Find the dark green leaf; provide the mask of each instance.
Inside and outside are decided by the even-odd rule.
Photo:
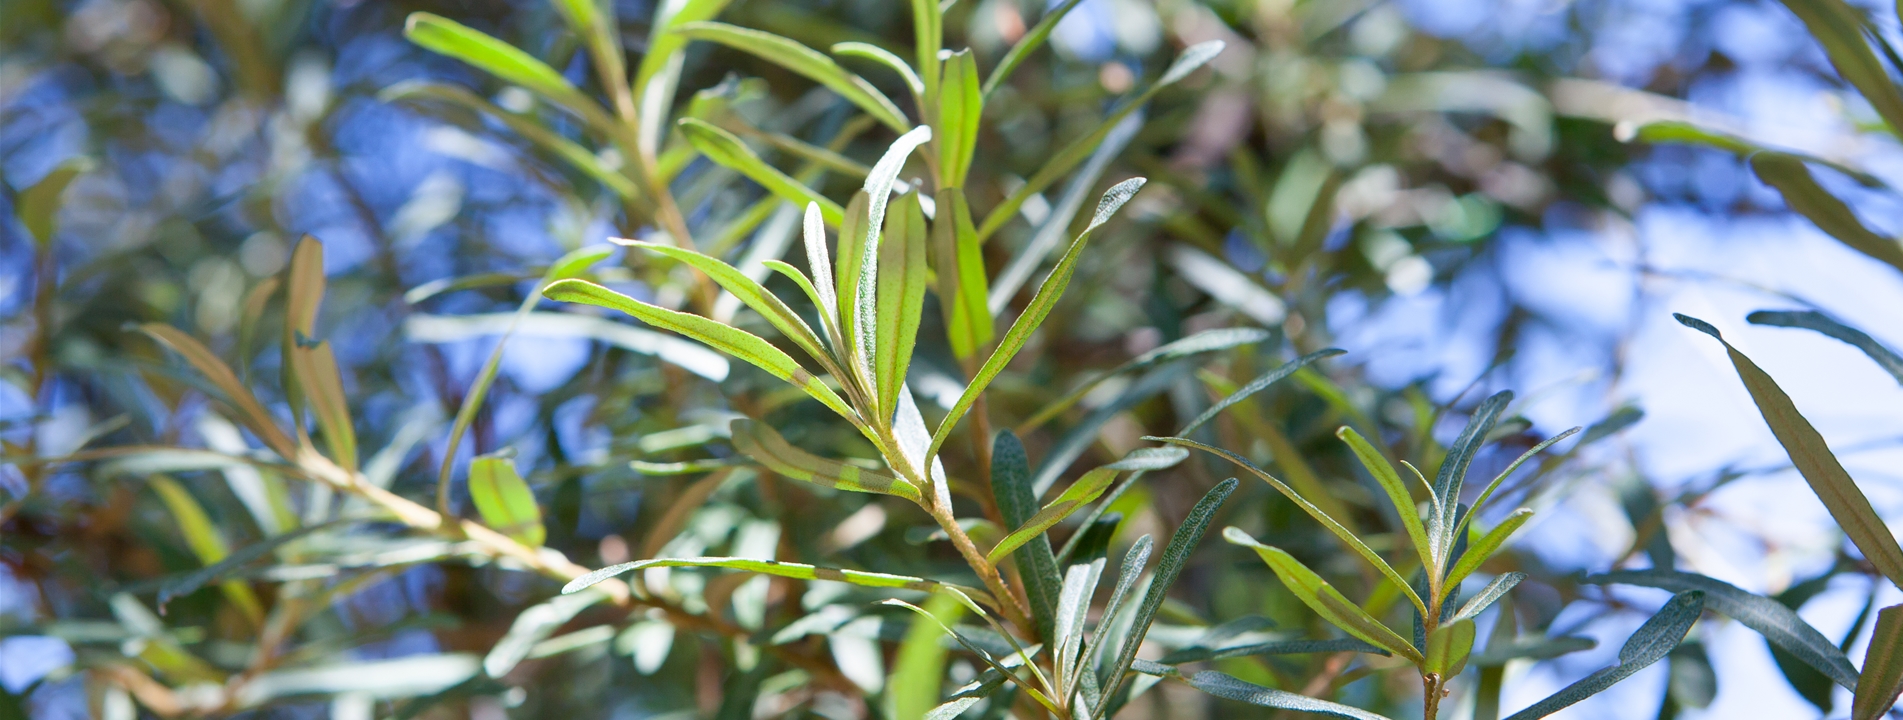
[[[1252,684],[1218,671],[1203,671],[1189,677],[1189,684],[1211,695],[1262,707],[1282,709],[1352,720],[1388,720],[1386,717],[1349,706]]]
[[[1866,333],[1843,324],[1820,312],[1812,311],[1769,311],[1761,310],[1748,314],[1746,320],[1754,324],[1809,329],[1852,345],[1862,351],[1903,384],[1903,357],[1878,342]]]
[[[1820,632],[1800,618],[1794,610],[1770,598],[1751,593],[1725,582],[1701,575],[1676,570],[1645,570],[1619,571],[1588,576],[1580,581],[1589,584],[1625,584],[1651,587],[1677,592],[1696,590],[1705,592],[1705,602],[1710,609],[1729,616],[1762,635],[1774,645],[1791,653],[1807,665],[1823,673],[1843,687],[1854,690],[1858,683],[1858,673],[1841,650]]]
[[[1687,591],[1674,596],[1660,611],[1638,628],[1621,649],[1618,665],[1600,670],[1521,711],[1509,716],[1508,720],[1533,720],[1550,715],[1607,689],[1611,686],[1666,657],[1682,640],[1702,613],[1704,597],[1701,591]]]

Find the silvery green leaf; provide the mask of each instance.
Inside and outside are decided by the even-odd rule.
[[[1770,598],[1748,592],[1731,584],[1702,575],[1670,570],[1651,569],[1612,572],[1588,576],[1580,581],[1587,584],[1629,584],[1680,592],[1695,590],[1705,593],[1705,603],[1710,609],[1731,617],[1765,637],[1768,641],[1824,674],[1843,687],[1854,690],[1858,682],[1858,672],[1837,645],[1800,617],[1794,610]]]
[[[1637,629],[1620,650],[1618,665],[1602,669],[1574,683],[1529,707],[1509,716],[1506,720],[1533,720],[1550,715],[1607,689],[1613,685],[1664,658],[1681,642],[1703,611],[1705,593],[1694,590],[1677,594],[1657,613]]]

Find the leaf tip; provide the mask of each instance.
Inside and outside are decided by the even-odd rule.
[[[1700,331],[1723,342],[1722,334],[1711,324],[1703,320],[1679,313],[1673,313],[1673,318],[1682,325]]]

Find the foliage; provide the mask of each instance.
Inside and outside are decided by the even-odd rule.
[[[1894,191],[1860,170],[1675,119],[1619,125],[1556,117],[1545,85],[1468,67],[1480,59],[1400,26],[1413,51],[1367,39],[1402,21],[1393,7],[1169,0],[1142,6],[1168,41],[1089,63],[1054,45],[1066,14],[1104,12],[1098,3],[559,1],[525,7],[237,5],[210,1],[120,10],[169,13],[174,31],[82,50],[51,3],[25,3],[19,66],[74,68],[135,87],[85,120],[108,130],[100,145],[8,185],[33,291],[9,301],[6,438],[5,563],[47,606],[6,634],[50,636],[75,649],[70,662],[4,706],[82,673],[88,701],[103,717],[292,714],[327,703],[333,716],[610,715],[631,707],[713,716],[1104,718],[1192,687],[1219,713],[1291,710],[1336,717],[1439,716],[1448,697],[1470,692],[1476,718],[1500,718],[1505,669],[1593,648],[1524,593],[1621,610],[1620,584],[1675,592],[1627,637],[1612,664],[1507,717],[1546,717],[1663,661],[1674,673],[1660,716],[1711,700],[1698,622],[1716,613],[1765,636],[1794,687],[1850,690],[1854,719],[1887,714],[1903,684],[1903,606],[1867,609],[1876,626],[1862,662],[1796,614],[1804,596],[1768,597],[1673,567],[1670,548],[1578,578],[1515,551],[1513,536],[1639,412],[1625,407],[1587,428],[1540,435],[1509,392],[1431,398],[1427,383],[1379,387],[1342,356],[1336,301],[1408,296],[1484,261],[1503,223],[1540,224],[1554,199],[1606,206],[1577,180],[1616,171],[1638,144],[1694,143],[1738,156],[1795,211],[1853,250],[1903,271],[1903,243],[1866,224],[1833,187]],[[1903,549],[1831,448],[1769,374],[1727,343],[1727,356],[1786,453],[1859,552],[1840,567],[1903,585]],[[1840,0],[1786,0],[1889,135],[1903,137],[1903,61],[1870,19]],[[349,130],[362,115],[378,130],[419,123],[480,182],[421,180],[405,200],[352,165],[386,133]],[[133,149],[191,165],[153,193],[162,210],[101,207],[92,181],[142,173]],[[1765,310],[1750,323],[1811,330],[1851,345],[1903,382],[1900,356],[1867,333],[1816,311]],[[188,141],[129,126],[177,111],[208,116],[205,136]],[[1426,134],[1493,161],[1472,168],[1410,150]],[[1628,508],[1634,528],[1663,522],[1665,501],[1645,489]],[[300,214],[316,197],[347,220],[315,224]],[[85,407],[80,432],[51,433],[65,407]],[[363,24],[336,42],[314,17]],[[362,70],[382,52],[409,70]],[[1724,343],[1711,323],[1677,318]]]

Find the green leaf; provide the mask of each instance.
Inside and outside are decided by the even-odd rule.
[[[1865,655],[1862,677],[1854,691],[1852,720],[1875,720],[1885,715],[1896,702],[1903,679],[1903,604],[1885,608],[1879,612],[1877,623]]]
[[[543,524],[540,510],[528,485],[516,472],[512,460],[503,457],[483,456],[474,459],[470,465],[468,481],[471,498],[486,525],[528,547],[540,547],[546,539],[546,530]]]
[[[807,290],[821,315],[822,325],[828,330],[833,350],[842,358],[847,356],[849,345],[845,344],[845,335],[841,332],[838,296],[833,275],[833,264],[829,254],[822,210],[817,203],[807,203],[803,220],[803,242],[812,276],[811,288]]]
[[[358,450],[357,441],[337,362],[328,340],[311,345],[299,344],[292,349],[291,362],[298,380],[297,387],[307,407],[311,409],[323,431],[325,443],[331,457],[338,465],[348,470],[358,469]]]
[[[149,323],[138,326],[139,330],[183,357],[221,392],[225,395],[225,400],[237,410],[240,421],[281,457],[288,459],[296,457],[295,445],[253,395],[239,380],[227,365],[195,338],[173,327],[160,323]]]
[[[796,205],[818,204],[827,223],[836,226],[843,220],[844,210],[839,205],[765,162],[736,136],[707,122],[694,118],[684,118],[677,123],[684,137],[699,151],[713,161],[741,173],[779,197]]]
[[[899,394],[903,391],[922,319],[924,298],[929,279],[927,275],[927,242],[925,220],[917,191],[901,196],[885,219],[885,226],[879,246],[879,280],[877,288],[877,325],[873,372],[877,382],[877,400],[882,418],[897,411]]]
[[[1767,641],[1823,674],[1839,685],[1854,690],[1858,684],[1858,673],[1842,650],[1820,632],[1806,622],[1791,608],[1770,598],[1751,593],[1725,582],[1701,575],[1670,570],[1646,570],[1618,571],[1588,576],[1579,581],[1586,584],[1626,584],[1657,588],[1677,592],[1696,590],[1704,593],[1707,607],[1731,617],[1765,637]]]
[[[1183,427],[1177,435],[1187,435],[1213,419],[1224,410],[1263,390],[1309,365],[1322,359],[1344,354],[1345,350],[1329,348],[1305,355],[1293,361],[1279,366],[1216,403]]]
[[[415,44],[433,52],[457,59],[487,72],[507,82],[522,86],[579,114],[601,114],[599,106],[571,84],[555,69],[513,45],[449,19],[428,12],[416,12],[409,15],[404,28],[405,37]]]
[[[1025,310],[1013,323],[991,355],[981,367],[934,433],[927,457],[934,456],[955,427],[988,386],[1012,359],[1048,315],[1068,285],[1082,251],[1094,230],[1100,227],[1140,189],[1145,182],[1144,178],[1132,178],[1114,186],[1104,193],[1092,221],[1073,241],[1063,258],[1046,278]]]
[[[1577,636],[1541,637],[1540,636],[1516,638],[1511,642],[1490,641],[1488,648],[1482,653],[1473,657],[1470,663],[1483,667],[1499,667],[1511,660],[1523,658],[1537,660],[1549,659],[1594,648],[1598,642],[1590,637]]]
[[[1519,508],[1477,540],[1473,540],[1448,573],[1441,586],[1450,590],[1458,587],[1463,580],[1475,571],[1488,559],[1497,552],[1507,539],[1534,514],[1530,508]]]
[[[983,84],[982,91],[986,98],[1025,61],[1029,55],[1044,44],[1058,23],[1068,13],[1082,1],[1080,0],[1064,0],[1063,4],[1046,10],[1039,22],[1014,44]]]
[[[633,200],[641,197],[637,186],[626,176],[605,166],[599,157],[579,144],[553,131],[530,117],[505,110],[461,87],[440,83],[421,81],[405,81],[382,90],[376,97],[383,102],[401,102],[419,103],[425,100],[433,100],[467,108],[494,118],[537,147],[561,159],[623,198]],[[405,296],[412,305],[422,299]]]
[[[858,350],[858,333],[857,320],[859,277],[863,269],[864,247],[869,227],[870,198],[863,190],[855,193],[847,205],[839,230],[837,252],[834,257],[835,298],[838,310],[837,323],[841,337],[846,341],[846,347],[838,350],[843,361],[852,366],[854,382],[859,382],[863,377],[858,372],[857,361],[851,359]],[[815,278],[819,277],[819,271],[815,270]],[[809,245],[809,262],[812,257]]]
[[[879,269],[882,255],[880,245],[892,188],[911,153],[932,138],[930,126],[919,126],[904,134],[887,149],[868,175],[863,188],[868,201],[864,239],[857,244],[859,256],[852,297],[855,302],[846,310],[853,314],[847,325],[852,327],[855,340],[853,363],[866,387],[872,390],[875,398],[883,398],[884,379],[876,373],[876,362],[881,345],[879,332],[884,320],[880,315]],[[893,407],[879,407],[881,423],[889,422]],[[847,260],[842,246],[841,263]]]
[[[1528,577],[1524,572],[1509,572],[1497,576],[1489,584],[1460,607],[1452,619],[1457,620],[1475,618],[1517,585]]]
[[[1903,136],[1903,89],[1890,75],[1866,42],[1865,31],[1869,23],[1860,12],[1841,0],[1784,0],[1784,4],[1805,23],[1811,34],[1823,47],[1829,59],[1842,78],[1856,88],[1891,128],[1892,133]]]
[[[1428,614],[1426,604],[1414,590],[1411,584],[1353,533],[1287,485],[1245,459],[1228,451],[1191,440],[1178,437],[1167,438],[1147,437],[1143,439],[1163,442],[1201,450],[1217,455],[1239,466],[1260,478],[1295,503],[1394,584],[1399,587],[1422,615]],[[1224,537],[1232,542],[1238,542],[1226,529]],[[1246,539],[1247,535],[1236,529],[1235,534]]]
[[[937,216],[932,224],[933,265],[938,281],[937,290],[945,317],[946,332],[955,357],[962,360],[970,357],[995,337],[994,320],[986,304],[988,279],[980,246],[977,241],[966,199],[960,187],[940,188],[936,195]]]
[[[1760,179],[1778,189],[1789,207],[1847,246],[1870,257],[1903,271],[1903,242],[1880,235],[1868,228],[1844,202],[1818,184],[1801,158],[1783,153],[1764,152],[1751,156],[1752,169]]]
[[[1440,627],[1428,634],[1424,654],[1427,661],[1421,666],[1425,672],[1436,673],[1450,679],[1460,674],[1465,667],[1475,639],[1475,626],[1472,619],[1461,618]]]
[[[891,718],[895,720],[909,720],[926,717],[938,704],[949,650],[941,644],[942,629],[931,623],[914,621],[899,644],[891,680],[886,686]],[[936,593],[926,601],[924,609],[938,620],[940,624],[948,626],[956,623],[966,610],[953,596]]]
[[[898,496],[916,503],[921,502],[921,491],[907,480],[845,463],[816,456],[792,446],[768,424],[748,420],[734,420],[730,434],[736,450],[786,477],[837,489]]]
[[[632,352],[651,356],[713,381],[723,382],[731,372],[731,365],[727,358],[698,343],[669,334],[616,322],[603,317],[564,312],[532,312],[522,316],[518,326],[515,312],[449,316],[413,313],[404,320],[404,333],[411,342],[434,343],[459,342],[468,338],[511,334],[526,337],[555,338],[577,338],[596,341]]]
[[[1734,367],[1773,432],[1813,491],[1824,504],[1837,524],[1881,574],[1903,588],[1903,549],[1829,448],[1821,434],[1800,414],[1792,401],[1768,374],[1725,341],[1716,328],[1703,321],[1680,314],[1673,314],[1680,323],[1709,335],[1723,343]]]
[[[1350,427],[1342,426],[1336,433],[1338,437],[1348,444],[1360,462],[1376,480],[1390,500],[1402,522],[1403,527],[1421,558],[1424,567],[1433,567],[1432,546],[1429,542],[1416,503],[1396,470],[1381,453]]]
[[[830,49],[834,55],[859,58],[873,61],[886,66],[899,75],[916,98],[923,98],[926,88],[918,74],[902,58],[879,46],[861,42],[844,42],[833,45]]]
[[[1553,445],[1581,431],[1581,427],[1573,427],[1538,444],[1526,451],[1495,477],[1471,505],[1471,510],[1462,518],[1461,522],[1455,529],[1456,534],[1463,531],[1476,513],[1485,507],[1486,503],[1507,478],[1528,460],[1538,455]]]
[[[1460,510],[1459,494],[1472,460],[1491,432],[1513,395],[1509,390],[1488,397],[1475,411],[1443,460],[1432,486],[1433,496],[1437,503],[1427,521],[1427,531],[1435,546],[1436,557],[1444,558],[1449,557],[1457,536],[1455,529]]]
[[[1699,618],[1703,608],[1704,596],[1700,591],[1687,591],[1675,596],[1631,636],[1619,652],[1619,665],[1599,670],[1535,704],[1512,715],[1506,720],[1533,720],[1550,715],[1605,690],[1611,686],[1666,657],[1680,642]]]
[[[942,622],[922,608],[898,599],[882,600],[881,604],[905,608],[938,625],[942,632],[951,637],[969,652],[988,664],[987,673],[997,673],[1000,679],[1008,676],[1017,679],[1009,669],[1021,665],[1028,666],[1035,675],[1039,669],[1030,663],[1030,658],[1042,646],[1033,646],[1029,649],[1018,647],[1015,653],[1001,661],[994,658],[992,653],[987,651],[985,647],[966,634]],[[1057,712],[1057,706],[1035,687],[1020,681],[1016,684],[1037,702],[1053,713]],[[974,605],[966,604],[967,609],[982,613]],[[1007,636],[1002,636],[1006,641],[1011,639]]]
[[[1030,467],[1024,448],[1015,434],[1005,430],[994,437],[992,453],[991,483],[994,500],[1005,523],[1013,527],[1023,526],[1038,510],[1036,493],[1032,489]],[[1038,637],[1043,642],[1052,643],[1053,615],[1062,582],[1048,537],[1039,533],[1030,538],[1013,555],[1026,592]]]
[[[1746,320],[1754,324],[1809,329],[1852,345],[1862,351],[1903,384],[1903,357],[1878,342],[1866,333],[1843,324],[1820,312],[1812,311],[1767,311],[1761,310],[1748,314]]]
[[[1112,377],[1143,370],[1168,362],[1264,341],[1272,336],[1268,331],[1255,328],[1235,327],[1210,330],[1194,334],[1152,349],[1109,371],[1095,376],[1061,398],[1049,404],[1019,425],[1019,431],[1026,432],[1055,417],[1079,401],[1093,389]],[[1187,434],[1195,428],[1190,426],[1177,434]],[[1293,369],[1289,364],[1282,367]]]
[[[919,92],[926,102],[920,105],[921,112],[925,112],[927,103],[934,102],[940,96],[936,65],[943,43],[943,28],[942,7],[939,0],[912,0],[911,5],[913,20],[916,59],[921,71],[927,73]]]
[[[1160,663],[1170,665],[1219,660],[1240,657],[1271,655],[1350,652],[1389,656],[1389,651],[1353,637],[1321,640],[1278,641],[1218,648],[1198,647],[1186,648],[1171,652],[1160,659]]]
[[[1109,684],[1092,710],[1091,717],[1106,717],[1104,711],[1118,695],[1133,660],[1169,590],[1188,562],[1190,556],[1205,534],[1214,515],[1239,483],[1232,477],[1216,485],[1193,507],[1181,526],[1174,532],[1122,643],[1110,669]]]
[[[984,99],[979,86],[978,72],[972,51],[968,49],[953,54],[944,60],[944,77],[937,99],[941,188],[962,188],[973,160],[980,125]]]
[[[91,170],[94,164],[90,158],[80,156],[64,161],[45,174],[31,186],[21,191],[17,197],[15,210],[16,216],[41,249],[51,246],[62,195],[67,187],[80,175]]]
[[[843,69],[829,57],[790,39],[762,31],[714,22],[690,22],[679,25],[676,32],[691,39],[716,42],[755,55],[814,81],[834,91],[892,129],[902,133],[912,129],[902,111],[888,98],[864,79]]]
[[[1087,473],[1069,487],[1057,498],[1047,504],[1034,515],[1000,541],[986,557],[992,562],[996,563],[1034,537],[1042,536],[1044,531],[1102,494],[1117,475],[1117,471],[1109,468],[1097,468]]]
[[[672,63],[688,42],[688,37],[676,32],[679,27],[688,23],[710,20],[719,14],[732,0],[662,0],[656,8],[646,50],[638,67],[633,84],[637,97],[645,96],[648,85]]]
[[[683,262],[703,272],[716,283],[763,317],[776,329],[802,349],[828,372],[836,376],[843,375],[817,335],[795,311],[749,276],[723,261],[692,250],[663,244],[639,241],[624,241],[626,245],[651,251]]]
[[[680,333],[756,366],[802,390],[859,428],[866,427],[858,416],[838,395],[782,351],[757,336],[700,316],[670,310],[646,303],[585,280],[567,279],[550,284],[544,294],[557,301],[587,304],[621,311],[650,324]]]
[[[992,210],[978,229],[979,242],[986,240],[1012,218],[1032,195],[1042,192],[1085,158],[1124,118],[1144,105],[1160,91],[1181,80],[1223,51],[1224,43],[1219,40],[1211,40],[1187,48],[1167,69],[1158,81],[1118,108],[1089,133],[1073,141],[1057,152],[1029,179]]]
[[[1124,605],[1130,598],[1130,592],[1140,578],[1154,547],[1154,541],[1150,535],[1146,534],[1139,537],[1126,552],[1110,599],[1100,619],[1098,632],[1092,634],[1083,649],[1082,659],[1078,666],[1084,687],[1088,690],[1096,686],[1098,667],[1101,663],[1102,645],[1108,634],[1105,630],[1116,620]],[[1067,686],[1077,686],[1079,682],[1067,682]],[[1098,527],[1094,522],[1088,528]]]
[[[1224,530],[1224,539],[1231,543],[1253,549],[1297,597],[1331,624],[1357,638],[1405,658],[1418,665],[1426,661],[1418,649],[1344,596],[1318,575],[1285,551],[1260,543],[1238,528],[1231,527]]]
[[[1189,684],[1208,694],[1261,707],[1281,709],[1352,720],[1389,720],[1386,717],[1349,706],[1252,684],[1218,671],[1201,671],[1188,678]]]
[[[868,587],[897,588],[932,592],[949,589],[956,590],[968,596],[990,602],[990,596],[982,591],[916,577],[823,567],[772,560],[724,557],[700,557],[696,558],[663,558],[624,563],[594,571],[575,579],[563,587],[563,594],[571,594],[622,574],[653,568],[695,567],[732,569],[803,580],[824,580]]]
[[[188,545],[203,565],[215,567],[230,555],[229,547],[223,533],[207,514],[201,504],[181,485],[169,478],[161,475],[152,475],[148,482],[164,502],[171,513]],[[249,585],[236,580],[221,582],[221,589],[227,597],[254,625],[261,622],[264,617],[263,606]]]

